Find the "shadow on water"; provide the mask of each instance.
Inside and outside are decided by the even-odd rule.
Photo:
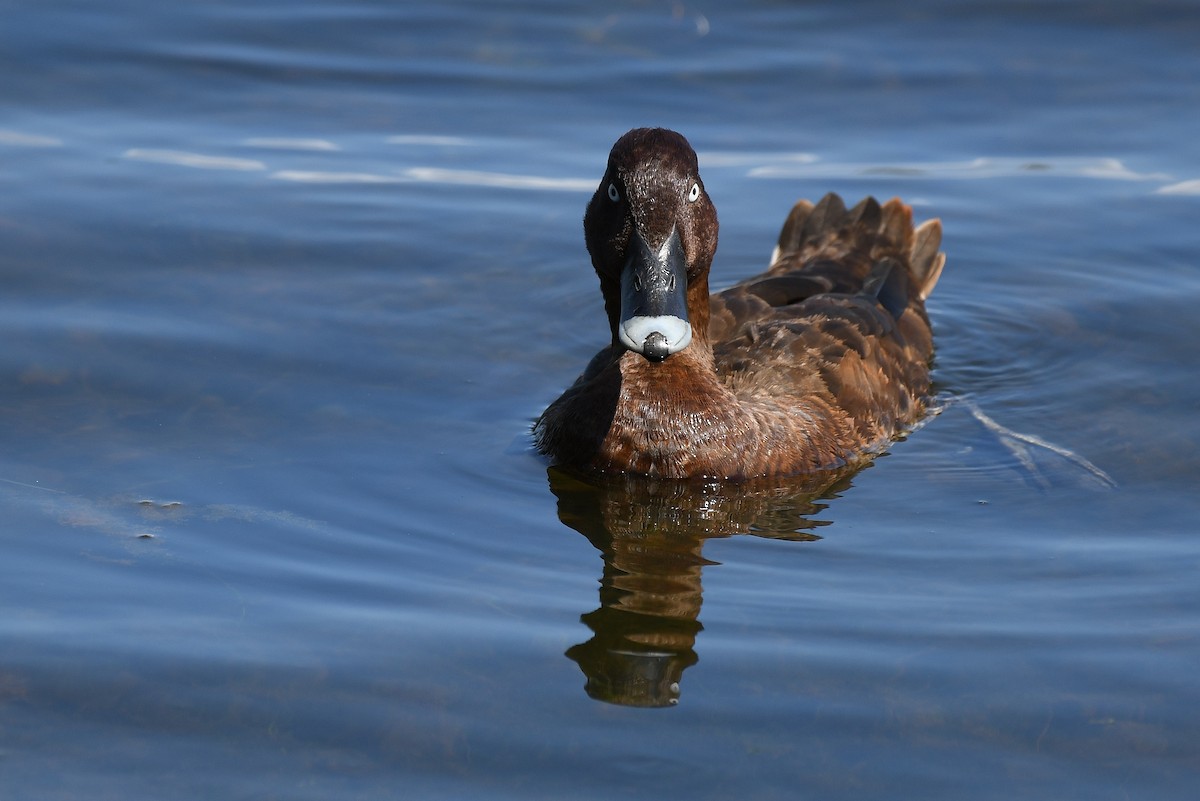
[[[832,522],[814,519],[828,505],[823,502],[850,488],[853,471],[796,479],[734,484],[652,480],[626,477],[580,477],[551,467],[548,472],[550,487],[558,499],[560,521],[584,535],[604,556],[599,608],[581,617],[594,636],[565,653],[580,666],[587,678],[586,691],[593,699],[629,706],[662,707],[678,704],[682,672],[699,660],[694,646],[701,625],[702,570],[713,563],[701,554],[706,540],[743,534],[796,541],[820,540],[815,530]]]

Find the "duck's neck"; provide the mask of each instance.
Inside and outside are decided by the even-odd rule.
[[[705,337],[696,337],[688,347],[656,364],[639,354],[626,350],[615,364],[620,373],[620,387],[611,423],[601,449],[601,460],[638,473],[672,477],[702,473],[715,474],[728,471],[707,463],[719,458],[746,427],[741,419],[746,414],[737,400],[716,374],[712,350]]]

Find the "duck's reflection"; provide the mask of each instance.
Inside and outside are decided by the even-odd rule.
[[[678,703],[682,672],[699,660],[693,645],[702,627],[699,618],[702,596],[701,571],[712,562],[701,556],[705,539],[745,533],[794,540],[819,539],[813,530],[828,523],[812,517],[826,507],[818,499],[832,497],[849,485],[850,476],[841,474],[766,484],[699,484],[695,482],[662,482],[620,478],[585,481],[551,467],[549,480],[562,522],[583,534],[604,556],[599,608],[581,617],[595,636],[566,651],[587,676],[586,691],[592,698],[616,704],[649,707],[669,706]]]

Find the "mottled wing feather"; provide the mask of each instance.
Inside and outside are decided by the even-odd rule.
[[[912,271],[920,289],[920,296],[922,300],[926,299],[934,288],[941,274],[945,261],[945,254],[938,251],[941,243],[942,231],[940,220],[928,220],[914,231],[911,258]]]
[[[880,224],[882,216],[882,210],[875,198],[868,196],[863,199],[852,209],[847,213],[849,225],[855,226],[870,230],[877,230]]]
[[[890,257],[886,257],[876,262],[868,275],[860,294],[868,298],[874,298],[898,320],[910,303],[908,272],[900,262]]]
[[[843,227],[847,219],[846,207],[838,195],[831,193],[824,196],[807,217],[804,224],[801,237],[802,240],[812,240],[827,231],[834,231]]]
[[[781,231],[776,259],[768,271],[713,296],[709,334],[723,380],[745,402],[787,403],[790,397],[819,402],[844,424],[851,439],[877,447],[919,417],[929,387],[928,364],[932,356],[932,338],[922,301],[941,269],[940,225],[927,223],[913,235],[910,208],[896,199],[881,206],[870,197],[848,211],[834,194],[814,206],[801,202],[793,209]]]
[[[813,204],[806,200],[801,200],[795,204],[787,217],[779,235],[778,242],[771,259],[770,263],[774,264],[782,253],[792,252],[798,249],[803,239],[804,224],[813,209]]]

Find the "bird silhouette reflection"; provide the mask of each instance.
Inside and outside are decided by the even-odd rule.
[[[820,539],[815,530],[829,522],[813,519],[827,504],[821,503],[849,487],[851,476],[842,472],[782,481],[738,483],[648,480],[644,478],[579,476],[551,467],[548,482],[557,499],[560,521],[584,535],[604,557],[599,607],[580,618],[594,634],[590,640],[570,648],[565,654],[579,665],[586,677],[586,692],[594,699],[627,706],[662,707],[679,703],[682,672],[699,660],[695,647],[701,625],[703,567],[716,564],[702,556],[705,540],[743,534],[800,541]]]

